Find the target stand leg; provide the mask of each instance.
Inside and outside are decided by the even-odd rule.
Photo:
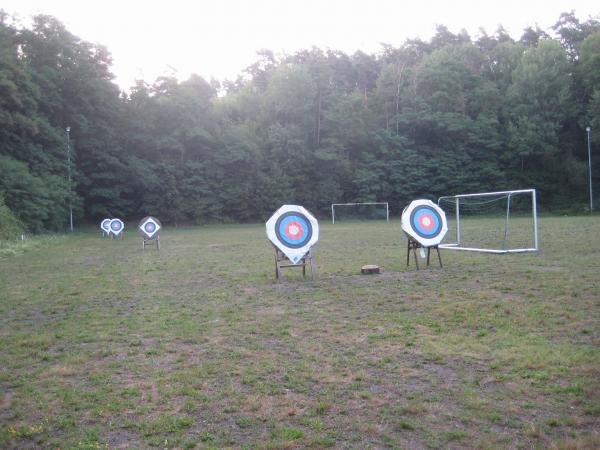
[[[437,253],[438,259],[441,268],[442,267],[443,268],[441,257],[441,255],[439,251],[439,246],[435,245],[436,246],[428,247],[427,248],[427,266],[429,266],[430,262],[430,255],[431,249],[435,249]]]
[[[416,266],[417,270],[420,270],[417,253],[417,248],[420,248],[420,244],[417,242],[409,238],[408,240],[407,255],[407,267],[409,266],[410,260],[410,253],[412,249],[412,253],[413,251]]]
[[[276,281],[279,281],[282,275],[281,272],[279,265],[280,255],[281,252],[277,249],[275,249],[275,269]]]

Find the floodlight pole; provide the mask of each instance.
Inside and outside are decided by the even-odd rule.
[[[590,213],[594,212],[593,211],[593,207],[592,184],[592,172],[591,157],[591,153],[590,136],[591,128],[592,127],[588,126],[586,127],[587,137],[588,154],[589,176],[589,195],[590,209]]]
[[[67,161],[69,192],[69,214],[70,228],[70,232],[73,232],[73,220],[72,197],[72,188],[71,165],[70,142],[70,126],[65,128],[66,133],[67,153]]]

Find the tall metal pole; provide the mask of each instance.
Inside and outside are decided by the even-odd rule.
[[[70,142],[70,127],[66,127],[67,154],[68,170],[69,197],[69,210],[70,232],[73,232],[73,220],[72,197],[72,188],[71,165]]]
[[[587,137],[588,154],[589,174],[589,193],[590,209],[590,213],[594,212],[593,211],[593,207],[592,184],[592,171],[591,158],[591,154],[590,135],[591,127],[587,126],[589,127],[586,127]]]

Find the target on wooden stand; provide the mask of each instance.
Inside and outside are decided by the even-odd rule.
[[[318,223],[315,217],[303,207],[296,205],[284,205],[276,211],[266,223],[267,236],[274,246],[278,249],[294,264],[301,260],[318,240],[319,230]]]
[[[101,221],[100,227],[104,236],[104,234],[109,235],[110,231],[110,224],[111,220],[110,218],[106,218]]]
[[[446,218],[444,211],[439,207],[429,200],[414,200],[403,210],[401,221],[401,226],[404,232],[411,238],[420,244],[425,247],[435,246],[441,243],[448,230]]]
[[[117,218],[110,220],[109,226],[110,232],[117,238],[124,229],[124,225],[123,221]]]
[[[147,216],[141,220],[139,224],[138,229],[144,238],[148,239],[152,239],[154,237],[158,236],[160,230],[161,230],[162,226],[159,220],[151,216]]]

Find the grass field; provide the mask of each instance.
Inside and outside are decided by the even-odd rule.
[[[600,217],[541,218],[539,254],[498,255],[442,251],[444,269],[435,266],[418,272],[405,266],[405,240],[396,222],[321,224],[321,238],[315,249],[317,280],[305,282],[298,271],[286,270],[284,283],[274,283],[273,255],[262,225],[165,229],[160,253],[151,248],[142,252],[140,238],[129,230],[124,241],[110,241],[93,232],[27,241],[25,249],[5,248],[0,259],[0,447],[7,448],[388,448],[600,448]],[[383,275],[360,276],[360,267],[368,262],[383,265]]]

